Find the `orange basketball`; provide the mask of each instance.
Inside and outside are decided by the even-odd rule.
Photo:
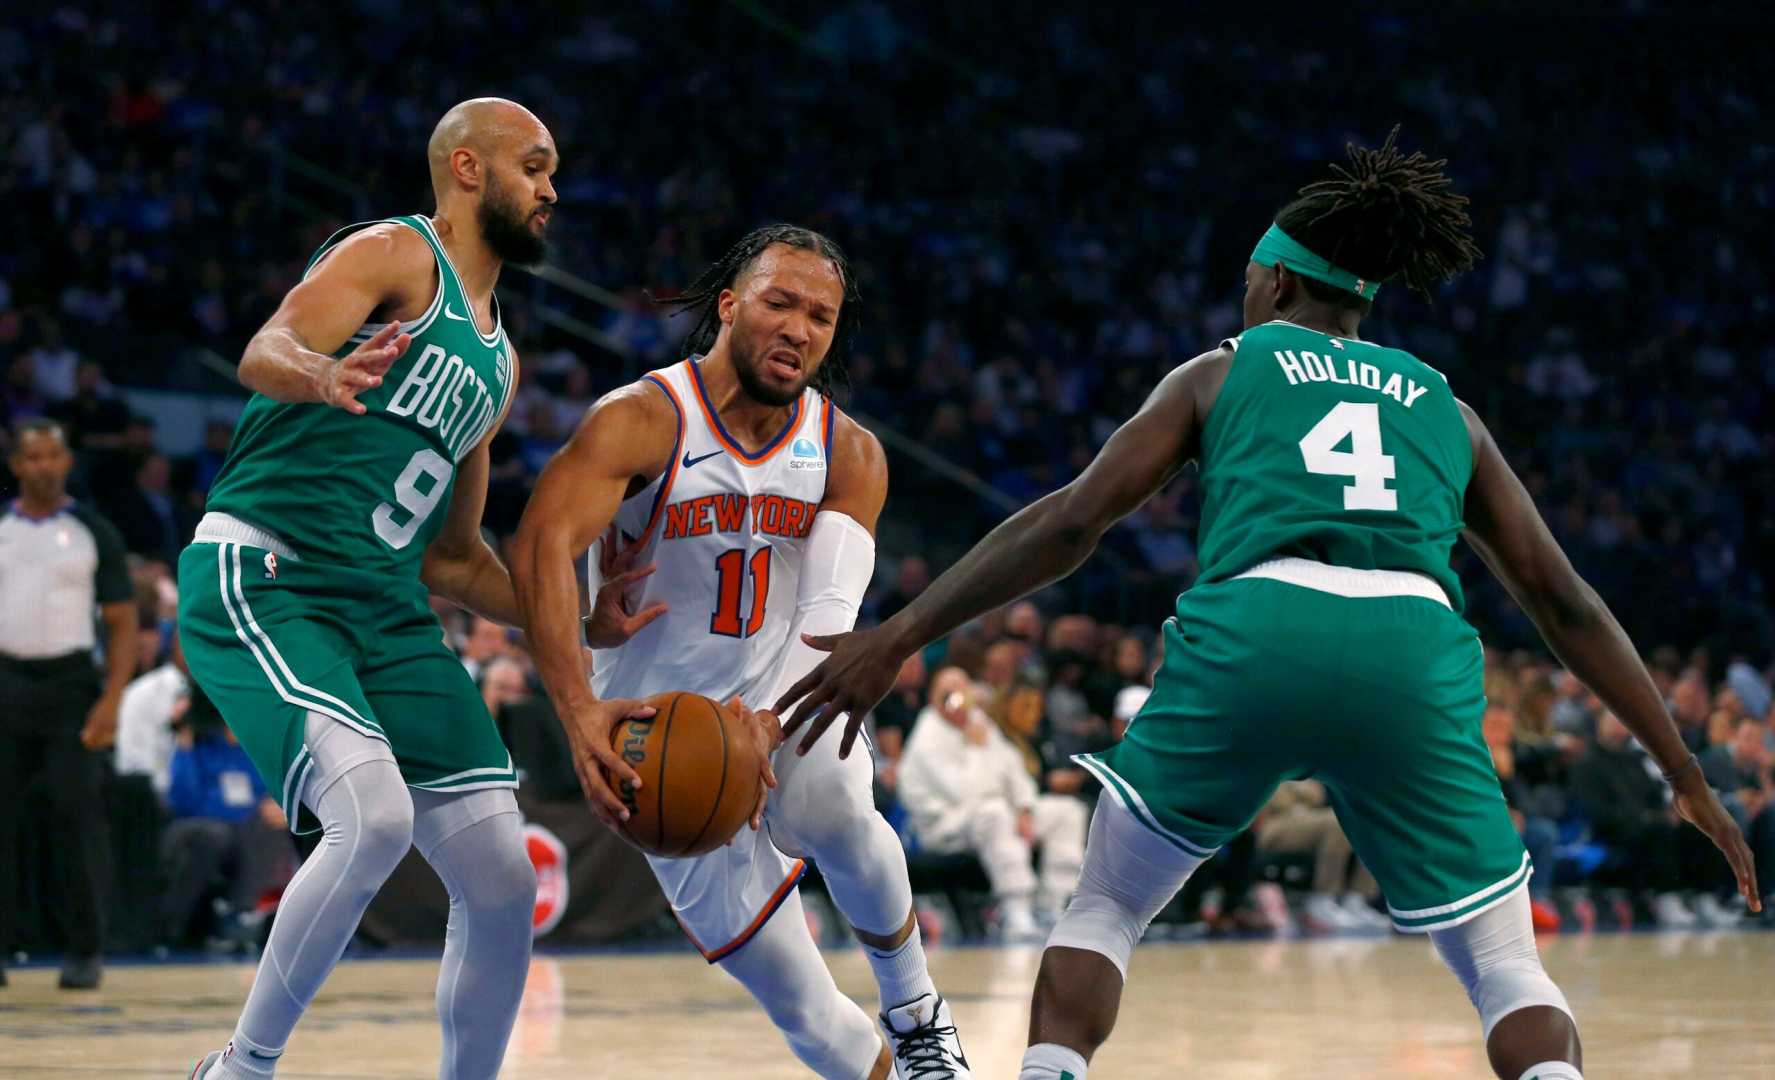
[[[639,792],[620,782],[616,790],[631,814],[621,829],[631,842],[649,853],[670,857],[700,855],[726,844],[746,823],[757,801],[762,783],[757,743],[740,729],[740,718],[709,698],[686,692],[667,692],[646,700],[658,711],[652,718],[624,720],[613,731],[613,746],[642,779]]]

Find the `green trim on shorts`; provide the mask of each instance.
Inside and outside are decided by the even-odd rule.
[[[1533,871],[1531,860],[1525,851],[1518,869],[1504,879],[1448,904],[1412,911],[1402,911],[1389,906],[1389,913],[1396,927],[1404,932],[1424,932],[1449,928],[1460,924],[1502,903],[1520,888],[1525,887]]]
[[[1212,857],[1219,849],[1202,846],[1166,829],[1159,823],[1136,791],[1106,763],[1093,754],[1077,754],[1072,759],[1095,775],[1137,822],[1186,854],[1196,858],[1205,859]]]

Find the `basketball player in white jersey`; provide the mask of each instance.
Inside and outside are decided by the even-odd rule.
[[[874,568],[873,530],[886,497],[886,465],[880,444],[815,388],[836,341],[841,351],[854,314],[854,289],[844,255],[829,239],[805,229],[780,224],[750,233],[682,298],[703,319],[689,337],[702,352],[600,399],[540,477],[514,544],[513,572],[539,671],[563,721],[587,797],[607,824],[627,815],[599,766],[632,785],[640,780],[612,749],[611,730],[640,697],[676,690],[753,703],[772,700],[820,658],[799,637],[850,628]],[[698,949],[750,989],[809,1069],[828,1078],[969,1076],[949,1011],[928,977],[899,838],[873,807],[869,757],[841,760],[829,739],[815,754],[774,757],[776,786],[758,826],[713,853],[692,859],[649,859],[680,921]],[[583,676],[574,559],[594,545],[658,569],[634,586],[630,609],[645,614],[663,603],[667,612],[625,640],[596,641],[592,686]],[[806,857],[817,861],[835,902],[865,947],[881,993],[880,1031],[836,986],[809,934],[795,888]],[[781,738],[775,715],[746,712],[772,748]]]

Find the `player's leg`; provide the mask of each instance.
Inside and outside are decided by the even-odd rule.
[[[895,831],[875,809],[872,790],[873,764],[869,753],[854,752],[845,760],[838,756],[839,739],[821,739],[806,756],[797,756],[790,746],[778,751],[773,762],[779,784],[767,809],[771,839],[790,854],[806,854],[818,864],[834,902],[862,944],[878,984],[884,1024],[894,1035],[897,1047],[910,1051],[920,1032],[948,1031],[941,1041],[948,1049],[950,1075],[965,1075],[965,1060],[946,1004],[931,981],[914,910],[904,850]]]
[[[1534,936],[1527,889],[1519,887],[1501,904],[1455,927],[1429,933],[1439,954],[1459,979],[1482,1018],[1488,1056],[1495,1074],[1508,1080],[1531,1077],[1547,1080],[1574,1080],[1581,1076],[1581,1047],[1567,1001],[1543,969]]]
[[[415,788],[411,792],[415,808],[414,843],[445,884],[450,904],[445,948],[435,1000],[442,1028],[441,1080],[475,1080],[497,1076],[522,996],[531,953],[536,876],[523,842],[523,821],[511,789],[500,788],[441,794]]]
[[[435,1002],[442,1028],[441,1079],[477,1080],[497,1074],[519,1006],[530,962],[536,878],[524,844],[511,758],[480,696],[459,660],[442,645],[442,629],[428,608],[418,601],[392,613],[364,658],[360,675],[362,687],[393,747],[415,806],[414,842],[445,884],[451,904]]]
[[[219,1064],[203,1075],[203,1080],[254,1080],[270,1076],[296,1023],[344,952],[372,898],[412,845],[413,805],[388,745],[318,713],[308,719],[307,746],[312,759],[302,800],[321,823],[322,839],[284,891],[267,945],[233,1037]]]
[[[1089,1059],[1113,1031],[1131,951],[1152,919],[1214,850],[1243,833],[1282,779],[1302,772],[1287,718],[1301,706],[1297,681],[1269,677],[1289,660],[1275,642],[1288,640],[1276,630],[1293,624],[1289,613],[1253,603],[1244,582],[1198,587],[1180,601],[1178,617],[1165,625],[1165,659],[1151,697],[1120,743],[1107,752],[1075,758],[1105,785],[1093,819],[1077,889],[1048,942],[1032,1005],[1029,1048],[1023,1060],[1022,1080],[1084,1080]]]
[[[1084,1080],[1089,1060],[1113,1031],[1132,950],[1150,923],[1206,856],[1186,850],[1141,823],[1120,801],[1104,797],[1093,818],[1082,870],[1072,900],[1050,937],[1041,962],[1032,1002],[1028,1050],[1023,1059],[1020,1080]]]
[[[320,824],[323,839],[286,888],[268,944],[229,1048],[196,1074],[214,1080],[269,1076],[298,1019],[347,945],[366,906],[411,844],[412,807],[390,749],[351,669],[357,643],[347,637],[352,622],[330,617],[326,607],[333,589],[326,569],[288,561],[277,572],[261,550],[229,543],[189,546],[180,557],[180,638],[192,676],[217,707],[292,822]],[[339,599],[354,613],[366,602],[360,597]]]
[[[1526,885],[1533,868],[1509,816],[1481,731],[1483,658],[1478,638],[1454,612],[1422,599],[1402,597],[1351,599],[1326,596],[1314,602],[1331,610],[1302,615],[1315,623],[1363,627],[1361,647],[1346,651],[1347,691],[1328,703],[1321,719],[1320,771],[1344,831],[1387,897],[1389,913],[1398,930],[1428,933],[1478,1011],[1493,1068],[1505,1080],[1531,1075],[1546,1080],[1570,1080],[1579,1076],[1579,1041],[1566,999],[1544,970],[1534,940]]]
[[[741,947],[721,960],[720,965],[746,987],[782,1032],[794,1053],[812,1072],[829,1080],[877,1080],[892,1076],[892,1065],[880,1031],[856,1003],[840,992],[809,933],[798,893],[791,892],[774,915]]]

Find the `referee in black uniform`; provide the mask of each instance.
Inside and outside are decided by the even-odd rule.
[[[101,827],[104,760],[99,751],[114,741],[119,701],[136,665],[137,614],[121,536],[111,524],[67,495],[66,482],[74,461],[62,428],[52,421],[32,420],[16,430],[9,461],[21,493],[0,512],[0,962],[14,946],[20,899],[20,829],[43,820],[26,794],[39,790],[48,808],[47,833],[56,871],[47,898],[61,917],[68,947],[59,982],[64,989],[90,989],[99,986],[104,925],[98,890],[96,831]],[[102,685],[94,661],[96,606],[106,626],[106,676]]]

